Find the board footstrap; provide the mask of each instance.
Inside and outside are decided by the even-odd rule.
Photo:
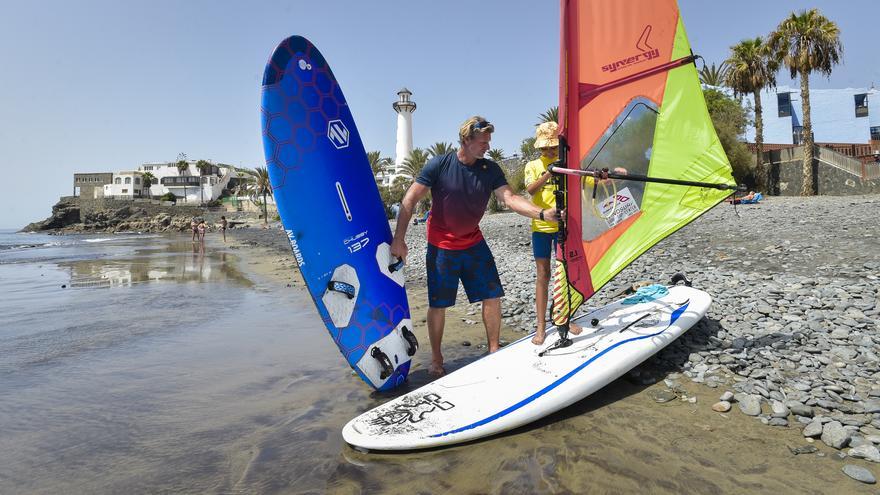
[[[327,289],[331,291],[339,292],[346,295],[349,299],[353,299],[356,294],[356,290],[354,285],[339,281],[329,281],[327,287]]]
[[[384,380],[394,372],[394,368],[388,356],[382,351],[378,347],[374,347],[371,351],[370,355],[379,362],[382,367],[382,370],[380,374],[380,379]]]
[[[408,356],[413,356],[418,348],[418,342],[414,334],[410,331],[408,327],[404,326],[401,328],[401,332],[404,338],[407,343],[407,352]]]

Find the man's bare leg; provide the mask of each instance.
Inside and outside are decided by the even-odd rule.
[[[533,345],[542,345],[546,337],[546,316],[548,300],[548,288],[550,276],[550,262],[549,258],[535,258],[536,266],[536,302],[537,324],[535,335],[532,340]]]
[[[489,353],[495,353],[500,347],[501,305],[500,297],[482,301],[482,316],[487,335],[488,349]]]
[[[446,308],[438,308],[428,307],[427,319],[429,338],[431,346],[432,357],[432,361],[428,371],[429,374],[435,376],[441,376],[446,373],[443,365],[444,361],[441,350],[441,345],[445,324],[445,316]]]

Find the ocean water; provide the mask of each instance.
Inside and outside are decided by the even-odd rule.
[[[280,295],[246,278],[240,270],[241,261],[223,244],[194,245],[187,236],[136,235],[54,236],[0,231],[0,493],[146,493],[158,491],[211,492],[218,486],[234,486],[227,460],[249,455],[249,436],[265,427],[266,418],[286,419],[281,406],[289,407],[297,396],[277,388],[284,380],[295,381],[305,373],[340,363],[309,299],[292,290]]]

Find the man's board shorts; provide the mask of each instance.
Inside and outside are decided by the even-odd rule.
[[[446,308],[454,305],[460,279],[470,303],[484,300],[502,297],[504,293],[494,258],[484,238],[473,246],[462,250],[449,250],[427,244],[426,260],[429,306],[436,308]]]
[[[535,259],[542,258],[548,259],[551,257],[551,253],[557,244],[558,232],[551,233],[539,232],[532,232],[532,238],[533,254]]]

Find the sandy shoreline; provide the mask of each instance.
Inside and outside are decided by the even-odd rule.
[[[329,459],[301,486],[303,492],[310,490],[350,493],[369,487],[397,491],[403,486],[431,491],[492,492],[566,492],[603,491],[698,492],[721,491],[826,493],[845,487],[846,491],[870,493],[867,486],[849,478],[840,471],[845,464],[855,464],[877,473],[877,464],[848,457],[816,440],[805,439],[796,420],[783,427],[769,427],[740,412],[736,406],[728,413],[715,413],[710,407],[729,386],[743,378],[730,374],[728,383],[714,383],[714,388],[690,380],[693,370],[688,360],[671,370],[672,359],[651,359],[638,371],[571,407],[540,422],[487,441],[440,451],[394,455],[360,454],[341,443],[340,429],[347,419],[390,398],[370,393],[362,383],[344,383],[348,400],[326,406],[334,419],[325,424],[342,454],[335,460]],[[825,255],[806,249],[781,249],[788,266],[776,265],[767,253],[767,246],[786,246],[784,237],[800,230],[803,243],[816,241],[797,219],[787,226],[764,226],[768,233],[755,237],[730,229],[720,232],[712,222],[730,222],[728,208],[711,212],[703,227],[696,224],[654,249],[644,267],[638,262],[618,276],[620,286],[653,271],[663,274],[669,269],[657,269],[657,259],[679,247],[714,264],[726,262],[718,252],[730,247],[740,259],[738,266],[784,274],[788,271],[809,273],[810,262],[816,272],[828,273],[828,264],[844,263],[835,270],[841,277],[867,273],[862,260],[877,260],[864,250],[878,240],[846,227],[850,218],[835,217],[836,212],[861,208],[877,212],[878,197],[862,197],[809,202],[806,207],[846,232]],[[276,229],[244,229],[231,231],[228,249],[240,257],[244,268],[253,275],[259,289],[274,291],[289,287],[304,291],[282,231]],[[481,356],[485,337],[478,311],[468,305],[459,304],[449,310],[443,348],[451,371]],[[412,317],[422,346],[415,359],[407,391],[427,382],[426,291],[417,273],[407,273]],[[758,207],[741,210],[736,222],[749,224],[745,230],[754,232],[777,212],[784,214],[804,209],[803,199],[774,199]],[[484,231],[497,257],[511,264],[523,263],[496,243],[507,239],[490,222],[509,225],[509,215],[492,215]],[[402,466],[420,465],[424,475],[443,473],[442,479],[423,475],[395,487],[386,484]],[[672,379],[679,396],[666,404],[654,400],[669,388],[662,378]],[[506,318],[501,338],[511,342],[524,334]],[[421,257],[417,236],[424,234],[411,228],[410,257]],[[707,325],[725,326],[725,314],[709,313]],[[817,453],[796,455],[789,449],[815,445]],[[319,397],[297,397],[295,407],[306,407]],[[854,266],[839,261],[847,248],[853,252]],[[517,287],[515,282],[506,292],[531,292],[531,287]],[[700,275],[712,270],[699,265],[693,271]],[[868,246],[853,246],[854,237]],[[754,260],[744,259],[749,252],[755,253]],[[421,269],[412,261],[409,270]],[[736,304],[722,299],[720,305]]]

